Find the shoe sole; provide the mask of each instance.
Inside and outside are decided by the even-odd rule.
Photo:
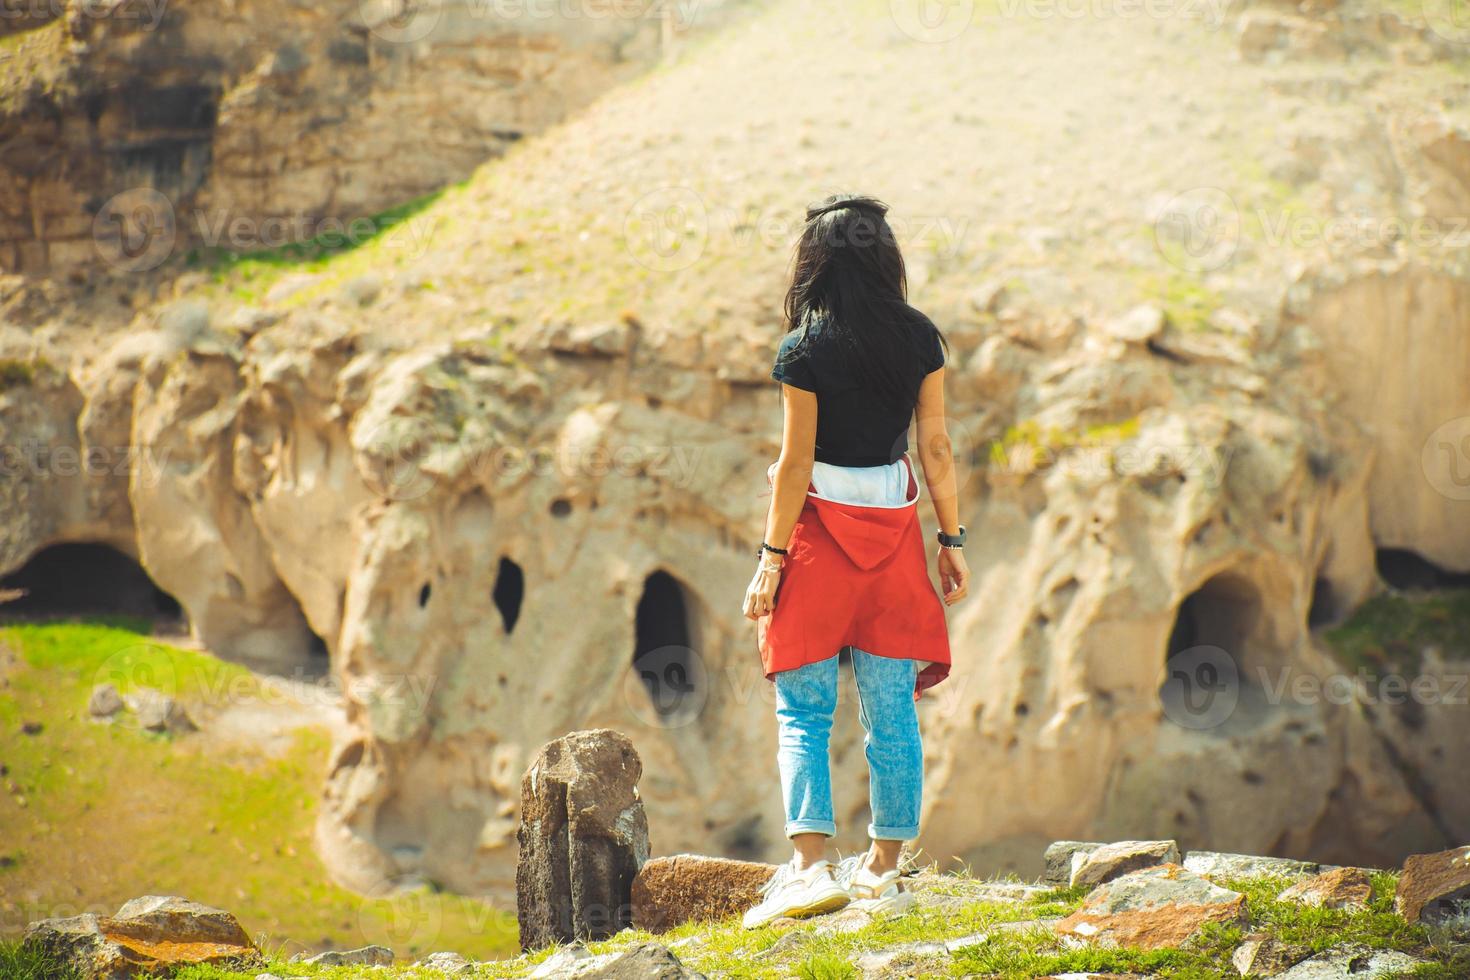
[[[877,899],[855,899],[850,904],[852,908],[874,914],[902,914],[914,906],[915,900],[912,893],[905,892],[902,897],[893,897]]]
[[[781,918],[803,919],[838,910],[850,904],[851,898],[845,894],[838,893],[819,900],[809,905],[797,907],[769,917],[757,922],[743,924],[745,928],[751,929],[759,928]]]

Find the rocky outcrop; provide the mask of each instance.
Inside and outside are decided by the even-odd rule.
[[[1339,868],[1324,872],[1294,884],[1280,894],[1279,900],[1298,902],[1309,906],[1334,909],[1366,907],[1372,896],[1372,884],[1366,871],[1356,868]]]
[[[38,274],[106,264],[122,271],[146,271],[199,247],[251,252],[326,235],[360,239],[383,230],[377,213],[466,177],[476,166],[654,63],[696,7],[705,15],[719,5],[589,4],[584,6],[450,2],[419,6],[352,0],[318,3],[98,4],[69,0],[33,6],[60,16],[0,16],[0,30],[15,33],[0,64],[0,252],[0,270]]]
[[[1210,923],[1242,926],[1249,920],[1244,896],[1221,887],[1172,863],[1129,873],[1092,891],[1079,910],[1056,925],[1059,934],[1090,944],[1147,949],[1178,947]]]
[[[604,938],[631,925],[631,886],[640,866],[648,857],[648,829],[637,786],[643,769],[637,753],[624,735],[606,729],[571,733],[546,745],[523,777],[516,886],[521,948],[528,950],[568,941]]]
[[[177,897],[148,896],[127,901],[113,917],[88,913],[70,918],[41,920],[28,925],[23,942],[51,959],[76,971],[87,980],[126,980],[140,973],[167,973],[179,967],[200,964],[243,968],[260,962],[259,951],[232,914]]]
[[[1406,860],[1395,897],[1396,911],[1410,922],[1425,921],[1435,922],[1450,919],[1464,920],[1470,907],[1470,845],[1430,854],[1413,855]]]

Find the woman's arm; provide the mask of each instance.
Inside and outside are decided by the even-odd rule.
[[[958,535],[960,525],[958,513],[957,482],[951,442],[946,427],[943,385],[945,370],[941,367],[928,374],[922,383],[916,408],[917,430],[917,449],[929,494],[940,529],[947,535]],[[970,574],[961,550],[940,547],[936,561],[946,604],[951,605],[966,596]]]
[[[815,393],[783,383],[782,388],[784,411],[782,446],[772,479],[773,491],[765,526],[764,542],[783,550],[788,547],[790,537],[804,504],[812,473],[817,419],[817,399]],[[783,561],[780,556],[765,552],[760,557],[760,563],[745,596],[744,613],[749,619],[756,619],[772,610]]]

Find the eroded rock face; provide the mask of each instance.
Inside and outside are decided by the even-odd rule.
[[[1430,854],[1412,855],[1405,861],[1395,896],[1396,910],[1411,923],[1422,920],[1439,921],[1447,918],[1460,919],[1467,917],[1463,906],[1470,903],[1470,847],[1461,847]]]
[[[139,972],[167,972],[177,967],[194,964],[233,965],[242,968],[260,961],[259,952],[232,914],[177,897],[150,896],[127,901],[113,917],[88,913],[71,918],[43,920],[29,924],[23,940],[78,970],[87,980],[126,980]]]
[[[200,245],[247,252],[326,234],[360,234],[372,215],[455,181],[524,136],[539,131],[657,60],[669,33],[689,27],[668,8],[608,5],[606,11],[545,7],[550,15],[516,16],[523,6],[448,2],[400,13],[396,4],[339,0],[318,4],[91,4],[33,4],[46,16],[5,16],[0,31],[11,32],[18,73],[0,85],[0,132],[7,135],[7,152],[0,168],[0,269],[35,274],[109,263],[123,269],[146,269]]]

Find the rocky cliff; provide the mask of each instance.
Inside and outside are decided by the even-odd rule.
[[[484,168],[401,228],[324,263],[95,271],[67,285],[37,276],[5,279],[0,570],[13,570],[58,541],[102,541],[136,557],[213,651],[290,672],[323,648],[348,698],[352,736],[335,749],[318,844],[340,878],[362,888],[423,877],[461,891],[501,892],[513,877],[519,778],[534,747],[567,730],[604,725],[628,732],[642,756],[656,847],[772,857],[782,847],[770,699],[738,601],[751,567],[779,410],[765,374],[779,328],[778,296],[800,202],[854,184],[890,199],[910,261],[912,296],[950,336],[949,392],[976,588],[951,618],[957,669],[926,705],[925,851],[993,867],[1024,863],[1052,838],[1174,838],[1186,845],[1382,867],[1466,837],[1464,646],[1421,639],[1399,619],[1356,661],[1328,631],[1372,632],[1359,618],[1386,584],[1440,588],[1470,570],[1464,487],[1470,282],[1465,266],[1470,167],[1458,40],[1427,22],[1359,8],[1072,18],[1014,6],[947,26],[861,5],[779,4]],[[849,844],[866,820],[858,725],[846,717],[834,738],[840,823]],[[1286,23],[1264,48],[1255,23]]]

